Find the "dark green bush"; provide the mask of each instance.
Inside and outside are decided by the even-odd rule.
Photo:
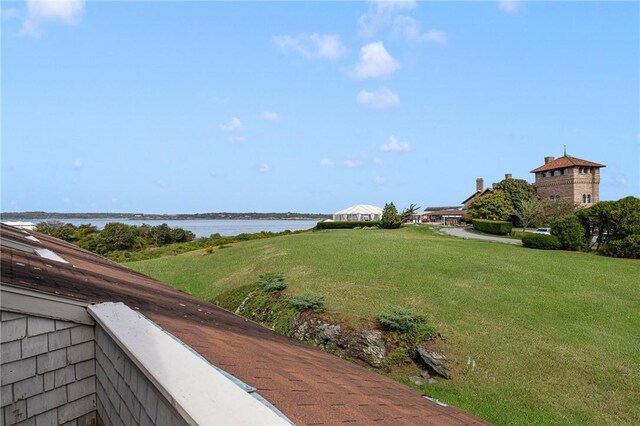
[[[483,219],[473,219],[473,228],[478,231],[489,233],[497,235],[507,235],[511,233],[513,224],[510,222],[502,221],[498,221]]]
[[[586,232],[579,219],[574,215],[570,215],[554,221],[551,227],[551,234],[557,237],[565,250],[579,250],[585,246],[586,239],[585,238]]]
[[[381,223],[378,221],[333,221],[329,222],[318,222],[315,228],[319,230],[326,229],[351,229],[359,227],[378,227]]]
[[[304,310],[309,309],[316,310],[322,308],[324,305],[324,296],[312,293],[303,293],[289,299],[289,303],[299,310]]]
[[[558,239],[558,238],[552,235],[529,233],[522,236],[522,242],[524,247],[539,249],[552,250],[557,250],[562,249],[562,245]]]
[[[419,323],[423,322],[424,318],[419,316],[413,310],[397,306],[387,306],[382,309],[379,315],[378,319],[380,323],[385,329],[401,333],[405,333],[416,327]]]
[[[640,259],[640,235],[634,234],[618,240],[609,241],[601,247],[601,253],[608,256],[625,258]]]
[[[268,292],[273,291],[281,291],[286,289],[287,285],[284,280],[284,274],[280,272],[275,273],[274,272],[270,273],[266,273],[259,276],[257,283],[263,290]]]

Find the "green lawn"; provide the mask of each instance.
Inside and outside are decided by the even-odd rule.
[[[370,323],[384,305],[393,304],[411,307],[426,315],[448,339],[447,355],[454,363],[455,379],[421,387],[423,392],[469,411],[495,424],[640,424],[640,261],[610,258],[582,253],[534,250],[505,244],[460,239],[434,234],[428,227],[419,225],[395,230],[332,230],[237,243],[208,255],[201,251],[128,264],[132,268],[207,300],[229,289],[254,282],[262,272],[284,271],[291,294],[311,291],[325,295],[327,308],[331,314],[357,325]]]

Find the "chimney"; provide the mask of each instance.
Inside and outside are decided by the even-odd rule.
[[[551,162],[555,159],[555,157],[549,156],[548,157],[544,157],[545,164],[549,164]]]
[[[508,173],[509,174],[505,174],[505,179],[512,179],[512,174]]]
[[[484,189],[484,182],[483,178],[477,178],[476,181],[476,188],[477,192],[482,192]]]

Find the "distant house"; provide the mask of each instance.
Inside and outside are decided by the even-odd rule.
[[[377,221],[381,220],[383,209],[377,206],[360,204],[361,205],[355,205],[343,210],[337,212],[333,214],[333,221]]]
[[[545,157],[543,165],[531,171],[535,176],[534,188],[539,199],[564,200],[584,206],[588,206],[598,202],[599,198],[600,168],[606,167],[605,165],[569,156],[565,154],[561,157],[556,159],[552,157]]]
[[[2,224],[0,228],[1,262],[0,305],[2,355],[0,359],[1,391],[0,424],[53,425],[70,424],[78,426],[113,425],[251,425],[330,424],[356,423],[361,424],[485,424],[460,410],[425,399],[421,393],[389,378],[295,340],[58,239]]]

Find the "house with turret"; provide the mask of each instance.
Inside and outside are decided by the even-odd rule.
[[[599,201],[600,168],[606,167],[605,165],[569,156],[565,154],[561,157],[557,158],[551,157],[544,157],[544,164],[532,170],[535,175],[534,186],[539,199],[565,200],[586,207]]]

